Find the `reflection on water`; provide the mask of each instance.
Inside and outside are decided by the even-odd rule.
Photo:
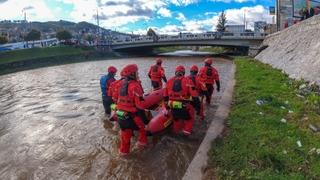
[[[79,63],[38,69],[0,76],[0,179],[162,179],[178,179],[182,177],[198,146],[201,141],[210,118],[206,118],[206,122],[196,123],[193,135],[188,139],[170,134],[161,135],[149,138],[150,145],[147,149],[142,151],[134,150],[128,158],[120,158],[117,153],[118,143],[118,132],[112,129],[112,125],[106,120],[101,102],[99,82],[100,75],[104,74],[108,65],[114,65],[119,69],[128,63],[138,63],[141,80],[147,93],[151,87],[146,73],[154,58],[136,58],[132,59],[113,60]],[[188,67],[193,64],[201,65],[202,58],[194,57],[170,57],[165,59],[163,64],[165,68],[167,77],[172,77],[176,64],[182,64]],[[220,60],[215,63],[221,75],[223,86],[229,78],[230,62]],[[219,99],[217,95],[215,106],[210,107],[206,115],[213,114]]]

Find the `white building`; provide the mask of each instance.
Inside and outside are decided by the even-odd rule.
[[[245,32],[245,25],[226,25],[226,32],[236,33],[240,33]]]

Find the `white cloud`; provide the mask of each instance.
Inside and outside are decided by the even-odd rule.
[[[124,25],[128,24],[129,23],[133,23],[139,20],[147,20],[148,18],[149,17],[139,16],[117,16],[119,17],[115,17],[109,18],[103,21],[101,21],[101,26],[104,27],[111,29],[114,28]]]
[[[51,9],[47,7],[45,3],[42,1],[26,0],[20,1],[22,0],[10,0],[0,4],[0,19],[24,19],[22,10],[23,11],[24,9],[27,15],[27,20],[32,21],[45,21],[52,20],[56,19]]]
[[[247,28],[252,29],[255,21],[266,21],[270,24],[272,20],[272,16],[269,15],[268,9],[266,9],[262,6],[260,5],[256,5],[258,6],[250,7],[244,7],[240,9],[229,9],[225,11],[228,22],[228,24],[243,24],[244,22],[244,12],[246,15]]]
[[[200,1],[198,0],[173,0],[169,1],[169,2],[177,6],[186,6],[192,4],[197,3]]]
[[[166,8],[161,7],[157,12],[159,14],[164,17],[171,17],[172,15],[170,11],[171,10],[169,10]]]
[[[186,18],[183,13],[179,12],[177,17],[175,18],[180,21],[185,21],[186,19]]]

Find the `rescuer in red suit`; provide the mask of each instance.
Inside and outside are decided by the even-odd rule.
[[[165,77],[165,72],[162,66],[162,60],[159,58],[156,59],[156,64],[151,66],[149,70],[148,75],[151,80],[151,84],[154,90],[161,89],[162,87],[162,79],[165,82],[167,82],[166,75]]]
[[[184,135],[190,135],[192,131],[194,120],[194,108],[195,107],[198,113],[200,110],[200,102],[198,97],[198,93],[195,87],[193,82],[189,78],[185,77],[185,68],[180,65],[176,67],[175,76],[170,79],[167,83],[164,93],[164,99],[168,109],[170,110],[174,119],[173,126],[173,132],[180,133],[181,129]],[[194,107],[191,105],[191,102],[194,102]]]
[[[206,85],[200,82],[202,81],[198,80],[200,79],[198,75],[198,67],[196,65],[192,65],[190,68],[190,75],[188,77],[193,83],[195,87],[195,88],[198,93],[200,97],[200,106],[201,106],[199,114],[200,120],[203,120],[204,118],[204,111],[203,100],[204,96],[202,95],[201,94],[202,91],[207,91]],[[193,105],[195,106],[194,103]]]
[[[199,78],[200,82],[206,85],[207,91],[202,91],[202,95],[203,93],[205,95],[207,104],[209,104],[211,103],[211,99],[214,89],[214,83],[216,83],[218,93],[219,91],[220,93],[220,81],[218,72],[213,66],[212,68],[213,59],[211,58],[206,58],[204,61],[204,67],[201,68],[199,74]]]
[[[138,77],[138,69],[137,65],[133,64],[129,64],[123,68],[123,74],[124,78],[120,84],[119,93],[117,101],[117,109],[116,113],[118,118],[118,122],[121,130],[121,134],[120,145],[119,151],[120,155],[127,155],[130,151],[130,143],[132,135],[134,130],[138,130],[138,140],[137,145],[140,147],[145,147],[147,144],[147,138],[144,124],[141,118],[137,113],[138,109],[142,109],[141,106],[143,99],[143,90]]]

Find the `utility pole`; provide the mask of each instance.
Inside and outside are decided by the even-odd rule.
[[[280,4],[280,0],[276,0],[276,23],[277,31],[280,31],[280,18],[281,20],[280,15],[280,9],[281,5]]]
[[[246,31],[246,9],[244,9],[244,25]]]
[[[98,32],[97,30],[98,34],[100,33],[100,29],[99,18],[99,12],[97,8],[97,20]]]

